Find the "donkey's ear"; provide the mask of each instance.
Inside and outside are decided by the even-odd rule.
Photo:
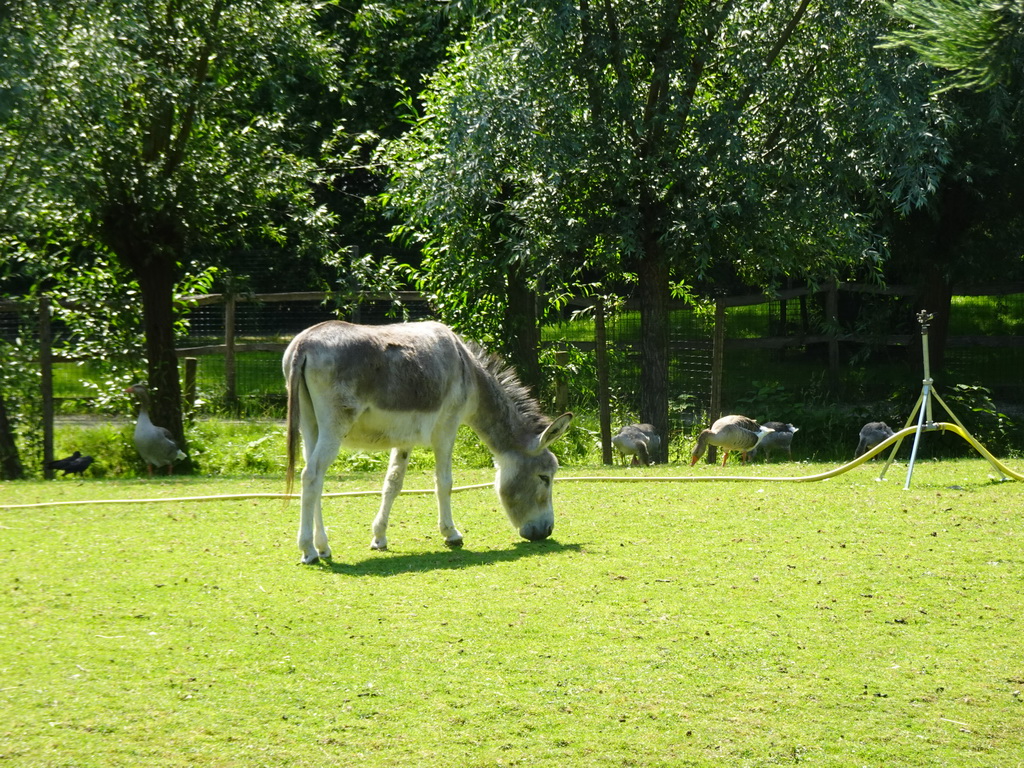
[[[539,437],[538,448],[538,452],[546,448],[566,432],[574,416],[572,413],[565,413],[555,419],[544,431]]]

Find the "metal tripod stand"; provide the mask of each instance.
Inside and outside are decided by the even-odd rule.
[[[929,326],[934,316],[923,309],[916,317],[921,327],[924,376],[922,390],[915,406],[903,429],[910,427],[917,415],[917,425],[908,466],[904,490],[909,489],[921,436],[924,431],[939,431],[943,429],[942,425],[936,423],[933,418],[932,399],[938,402],[956,425],[966,433],[966,429],[946,404],[933,389],[933,380],[930,374],[928,335]],[[882,480],[886,473],[902,443],[904,438],[900,438],[893,447],[878,479]],[[1001,469],[993,463],[1000,476],[1005,479]]]

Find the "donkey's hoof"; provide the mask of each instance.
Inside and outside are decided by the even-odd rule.
[[[450,548],[461,548],[463,545],[463,537],[453,539],[445,541],[445,545]]]
[[[309,565],[318,563],[320,558],[315,554],[310,555],[305,555],[301,558],[300,563],[301,564]]]
[[[388,548],[386,539],[380,539],[374,538],[371,543],[370,549],[376,551],[386,551]]]

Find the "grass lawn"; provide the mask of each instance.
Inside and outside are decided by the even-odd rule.
[[[563,482],[568,477],[738,474],[736,467],[565,468],[556,490],[556,534],[544,543],[520,542],[489,489],[459,492],[452,503],[467,546],[447,551],[440,542],[431,495],[403,495],[392,514],[388,553],[368,551],[374,497],[333,499],[324,502],[334,559],[314,566],[297,565],[297,501],[254,499],[105,505],[89,501],[281,491],[281,477],[0,482],[0,505],[79,499],[78,505],[0,510],[0,765],[25,766],[612,766],[1024,766],[1024,650],[1020,624],[1024,561],[1020,482],[992,483],[986,461],[966,459],[918,463],[908,492],[901,465],[876,483],[879,466],[864,466],[822,483],[737,482],[677,483]],[[329,480],[328,491],[377,490],[379,474],[350,474]],[[749,468],[755,476],[814,474],[825,465],[772,463]],[[488,481],[491,471],[456,471],[457,485]],[[422,470],[408,477],[408,489],[432,485]]]

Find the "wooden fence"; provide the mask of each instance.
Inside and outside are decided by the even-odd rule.
[[[721,360],[754,353],[781,353],[795,349],[816,347],[827,349],[825,367],[829,391],[841,394],[839,383],[848,364],[840,349],[913,350],[909,358],[914,367],[909,373],[912,379],[919,371],[920,326],[913,320],[918,297],[913,287],[894,285],[884,287],[853,283],[838,283],[816,291],[806,288],[784,290],[772,297],[756,294],[721,298],[717,303],[716,339],[721,333]],[[954,291],[951,312],[951,330],[946,339],[946,385],[955,383],[951,377],[960,376],[964,381],[981,373],[998,374],[992,388],[1013,400],[1024,400],[1024,326],[1024,283],[1008,283],[1000,285],[960,286]],[[849,318],[843,318],[840,308],[844,296],[881,297],[899,306],[903,321],[865,331],[851,330]],[[728,330],[727,316],[731,310],[768,303],[777,304],[775,325],[783,331],[749,338],[739,336]],[[965,317],[979,308],[959,309],[958,301],[977,297],[992,309],[1002,301],[1005,322],[991,332],[957,333],[954,329]],[[797,301],[801,307],[813,296],[821,308],[818,323],[787,322],[787,306]]]
[[[756,351],[780,351],[819,346],[828,350],[825,368],[830,386],[839,381],[843,366],[840,345],[856,344],[889,347],[907,347],[918,343],[920,336],[914,329],[899,332],[863,334],[844,330],[840,316],[840,297],[845,293],[871,294],[910,301],[914,291],[900,286],[883,287],[841,283],[816,291],[806,288],[784,290],[771,297],[759,294],[721,298],[716,301],[713,326],[708,329],[710,353],[706,409],[711,418],[721,413],[725,406],[727,360]],[[224,362],[224,393],[228,402],[238,399],[237,377],[239,355],[251,352],[283,353],[287,341],[239,341],[237,315],[240,306],[250,303],[266,306],[290,301],[321,305],[330,297],[323,292],[234,295],[216,294],[186,297],[194,307],[221,307],[222,326],[217,344],[185,344],[176,351],[185,362],[184,390],[187,403],[195,402],[197,360],[203,356],[220,355]],[[35,324],[37,328],[42,405],[44,462],[52,459],[54,404],[54,363],[76,360],[54,352],[51,324],[53,309],[51,300],[45,297],[34,303],[0,301],[0,313],[18,313],[24,325]],[[567,346],[574,345],[595,355],[596,378],[592,387],[599,405],[602,441],[606,447],[605,459],[610,462],[609,347],[636,349],[639,331],[628,333],[606,329],[606,314],[602,305],[583,300],[578,305],[593,305],[595,334],[592,341],[563,342]],[[774,323],[779,332],[743,338],[730,333],[729,314],[740,308],[772,303],[777,317]],[[1021,356],[1024,350],[1024,335],[1005,334],[997,335],[974,334],[948,337],[949,349],[975,350],[997,348],[1001,354]],[[956,296],[1006,296],[1024,293],[1024,285],[1014,284],[957,290]],[[823,323],[789,322],[790,304],[800,305],[800,315],[806,315],[806,301],[816,300]],[[426,305],[422,296],[414,291],[396,295],[361,297],[372,306],[373,302],[400,302],[403,306]],[[564,399],[566,387],[555,387]],[[627,302],[625,313],[636,312]],[[324,309],[325,318],[333,313]]]
[[[186,360],[184,389],[187,402],[194,402],[196,391],[196,357],[214,355],[223,356],[225,396],[229,402],[237,402],[237,362],[239,354],[249,352],[271,352],[283,354],[287,342],[238,342],[236,317],[239,304],[250,303],[270,304],[290,302],[305,302],[321,304],[329,300],[330,295],[324,292],[295,292],[289,293],[241,294],[236,295],[220,294],[210,294],[185,297],[185,301],[196,307],[221,305],[223,309],[223,343],[180,347],[176,350],[178,357]],[[373,302],[377,301],[398,302],[404,304],[416,302],[425,303],[423,296],[418,292],[408,291],[390,295],[367,295],[360,298],[364,301]],[[354,323],[359,321],[358,310],[353,318]]]

